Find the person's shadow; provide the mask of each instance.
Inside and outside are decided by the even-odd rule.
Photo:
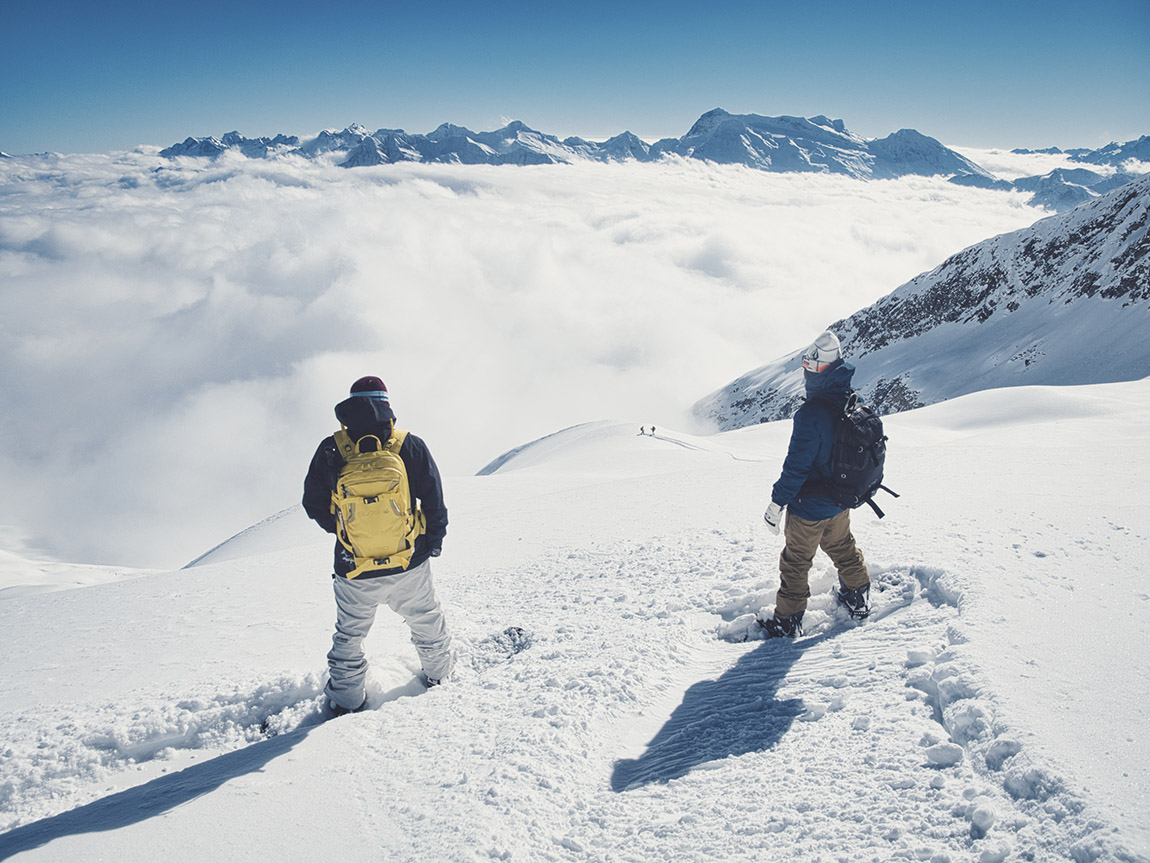
[[[619,760],[615,763],[611,779],[611,790],[618,792],[683,777],[696,766],[730,756],[766,750],[775,746],[803,711],[802,699],[777,700],[777,691],[789,670],[804,650],[825,639],[825,634],[796,643],[788,639],[772,640],[746,654],[730,669],[717,679],[696,683],[687,690],[682,701],[639,758]]]
[[[233,778],[258,771],[271,760],[291,750],[313,729],[314,722],[294,730],[245,747],[76,808],[14,829],[0,836],[0,860],[5,860],[18,853],[40,847],[57,838],[72,835],[112,830],[131,825],[164,813],[214,790]]]

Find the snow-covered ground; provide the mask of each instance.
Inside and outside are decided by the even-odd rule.
[[[32,557],[0,548],[0,601],[18,596],[69,589],[148,574],[153,571],[121,567],[63,563],[40,557]]]
[[[889,485],[902,494],[882,522],[860,509],[853,522],[876,584],[874,618],[858,625],[834,608],[829,560],[817,559],[806,636],[792,643],[761,642],[751,616],[772,605],[780,540],[760,520],[790,432],[786,421],[702,438],[660,428],[656,437],[638,435],[640,423],[588,422],[522,448],[487,476],[446,478],[452,526],[435,573],[457,640],[459,671],[448,685],[423,693],[403,624],[382,611],[368,644],[372,671],[368,711],[320,724],[316,718],[333,615],[327,538],[292,507],[206,554],[192,567],[37,595],[8,574],[0,598],[0,859],[152,861],[252,860],[521,861],[1122,861],[1150,859],[1150,752],[1146,744],[1150,692],[1146,429],[1150,410],[1150,380],[1087,387],[994,390],[889,418]],[[44,580],[29,564],[27,582]]]

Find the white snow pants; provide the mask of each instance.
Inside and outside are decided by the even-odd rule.
[[[363,643],[373,623],[378,606],[384,603],[405,620],[411,631],[411,639],[419,656],[424,674],[431,678],[443,680],[451,671],[453,656],[445,617],[433,587],[429,560],[412,569],[397,575],[354,580],[338,577],[333,579],[337,618],[332,650],[328,653],[329,679],[324,692],[334,704],[351,709],[359,707],[364,701],[367,664]]]

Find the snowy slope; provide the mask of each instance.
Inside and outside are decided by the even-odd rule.
[[[0,548],[0,601],[34,593],[53,592],[149,574],[153,571],[123,567],[63,563],[51,560],[32,558]]]
[[[457,638],[459,673],[443,688],[421,693],[413,650],[393,616],[381,614],[368,644],[372,673],[368,712],[317,725],[315,715],[332,619],[327,538],[290,510],[222,544],[191,568],[1,603],[0,860],[244,860],[579,861],[771,860],[1098,861],[1150,859],[1150,754],[1144,745],[1150,690],[1145,429],[1150,416],[1150,380],[1102,386],[985,392],[890,418],[890,484],[904,494],[881,522],[860,511],[854,525],[879,590],[876,620],[854,625],[833,608],[827,560],[817,560],[806,637],[794,643],[759,642],[750,616],[771,608],[780,541],[765,531],[760,516],[790,433],[784,421],[700,439],[660,429],[656,437],[638,435],[638,423],[589,422],[498,459],[489,475],[446,480],[452,527],[436,575]]]
[[[853,382],[882,412],[902,410],[993,387],[1045,384],[1077,384],[1138,379],[1150,373],[1150,194],[1150,175],[1069,212],[1039,221],[1030,227],[986,240],[955,255],[870,306],[829,326],[843,341],[845,356],[862,367]],[[696,403],[693,411],[727,429],[789,416],[802,398],[801,345],[792,353],[747,374]]]

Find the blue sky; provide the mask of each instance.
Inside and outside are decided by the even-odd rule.
[[[545,132],[602,139],[627,129],[649,140],[684,134],[700,113],[718,106],[737,113],[839,116],[856,133],[876,137],[907,126],[956,146],[1097,146],[1150,133],[1150,0],[1099,0],[1095,2],[826,2],[630,3],[471,2],[322,4],[292,1],[172,4],[126,0],[33,3],[0,0],[0,151],[100,152],[223,132],[308,134],[353,123],[426,132],[446,121],[486,131],[515,118]]]

